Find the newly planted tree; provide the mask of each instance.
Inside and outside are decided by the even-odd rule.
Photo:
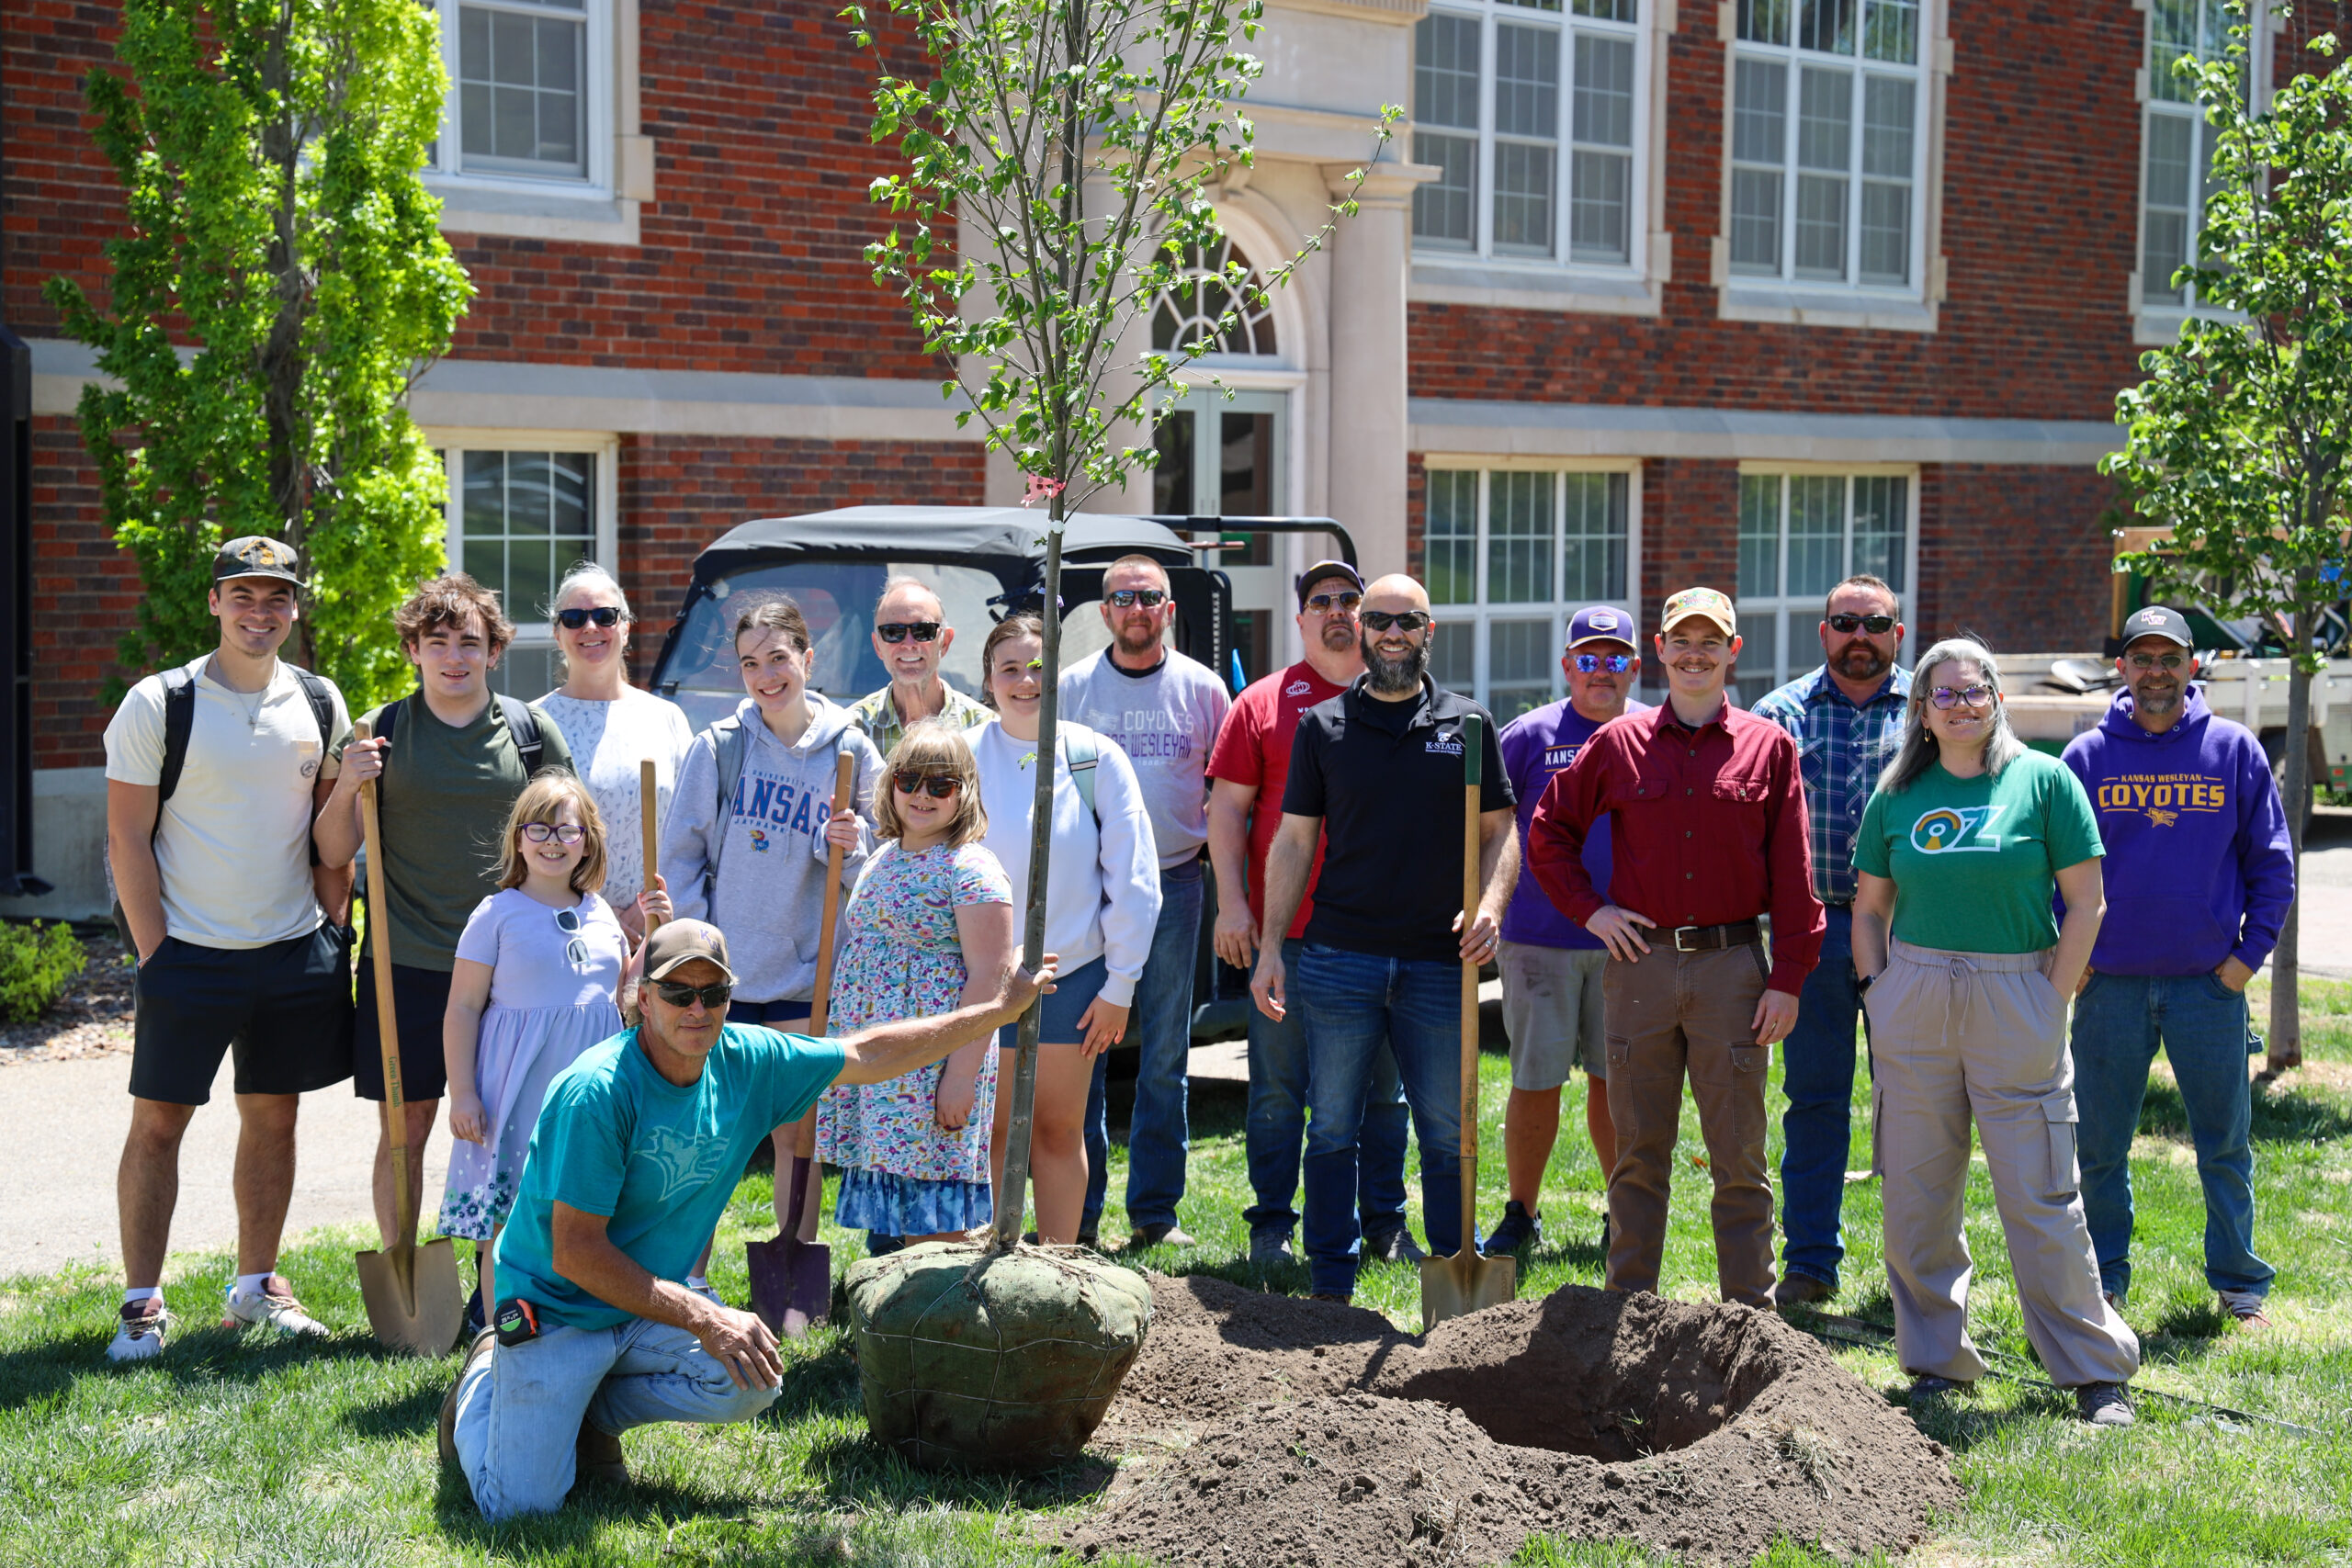
[[[95,70],[85,84],[99,145],[118,173],[127,202],[129,231],[108,243],[110,310],[102,310],[73,279],[52,278],[46,296],[113,385],[87,385],[78,412],[116,542],[136,556],[146,592],[119,656],[133,671],[195,657],[218,637],[203,606],[211,555],[221,539],[254,533],[282,537],[300,553],[312,589],[291,655],[338,682],[356,711],[402,690],[408,680],[389,615],[414,581],[438,566],[445,478],[402,406],[416,376],[447,347],[471,288],[435,225],[440,206],[418,179],[447,87],[433,17],[413,0],[125,0],[117,71]]]
[[[2315,634],[2321,613],[2345,596],[2347,457],[2352,457],[2352,75],[2335,68],[2338,40],[2332,33],[2312,40],[2310,70],[2287,81],[2266,105],[2249,103],[2244,6],[2231,0],[2239,19],[2222,59],[2176,62],[2175,76],[2192,85],[2214,133],[2212,164],[2195,258],[2175,276],[2199,305],[2176,343],[2143,357],[2147,379],[2119,396],[2119,419],[2130,426],[2128,446],[2102,466],[2130,486],[2138,512],[2171,529],[2168,543],[2118,563],[2182,582],[2224,613],[2263,620],[2291,659],[2281,787],[2297,856],[2313,784],[2307,745],[2312,679],[2324,665]],[[2279,1070],[2301,1061],[2297,971],[2298,904],[2290,908],[2274,957],[2269,1066]]]

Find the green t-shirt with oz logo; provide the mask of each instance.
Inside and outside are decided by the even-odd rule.
[[[1896,883],[1893,935],[1916,945],[1965,952],[1998,953],[2039,952],[2058,939],[2052,904],[2056,871],[2104,854],[2095,816],[2078,779],[2056,759],[2028,750],[1994,776],[1957,779],[1937,762],[1898,795],[1879,788],[1867,803],[1853,852],[1856,870]]]

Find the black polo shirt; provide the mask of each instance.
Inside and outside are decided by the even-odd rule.
[[[1300,716],[1282,807],[1283,814],[1321,818],[1327,843],[1305,941],[1384,958],[1457,963],[1460,939],[1452,927],[1461,907],[1464,766],[1462,721],[1474,714],[1483,718],[1481,811],[1510,810],[1516,804],[1490,716],[1478,704],[1425,680],[1418,698],[1386,703],[1370,695],[1361,676],[1345,692],[1306,710]]]

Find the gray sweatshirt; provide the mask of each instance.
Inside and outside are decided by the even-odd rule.
[[[766,728],[754,701],[746,697],[734,715],[751,739],[737,791],[723,810],[718,800],[716,728],[698,733],[685,753],[662,832],[660,864],[677,917],[709,920],[727,936],[738,998],[749,1002],[809,998],[813,990],[828,852],[823,831],[831,813],[837,754],[847,750],[855,760],[854,809],[866,822],[858,849],[844,856],[842,886],[853,886],[875,843],[870,826],[873,797],[883,771],[881,759],[863,732],[850,723],[849,710],[811,692],[812,719],[797,746],[786,747]]]

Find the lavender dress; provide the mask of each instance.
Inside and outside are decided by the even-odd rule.
[[[574,936],[559,925],[559,911],[512,887],[478,904],[460,938],[455,956],[492,966],[490,1000],[481,1017],[476,1052],[476,1089],[484,1104],[489,1134],[486,1145],[455,1139],[439,1219],[441,1234],[486,1241],[507,1219],[548,1084],[586,1049],[621,1032],[623,1025],[615,1001],[626,962],[626,937],[609,904],[597,893],[584,894],[575,908],[586,961],[575,962],[569,950]]]

